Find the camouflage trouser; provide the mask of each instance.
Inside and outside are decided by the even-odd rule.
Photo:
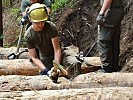
[[[119,68],[119,58],[120,48],[119,43],[121,30],[120,32],[120,23],[119,23],[113,27],[100,27],[100,31],[98,35],[97,43],[100,57],[102,64],[101,68],[102,67],[106,72],[113,72],[118,70]]]

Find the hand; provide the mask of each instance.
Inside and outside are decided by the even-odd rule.
[[[23,17],[22,18],[20,22],[20,25],[25,25],[28,20],[29,20],[28,15],[26,15]]]
[[[48,75],[48,71],[51,69],[46,68],[40,72],[40,75]]]
[[[58,68],[56,72],[55,73],[54,68],[51,68],[50,72],[49,70],[48,72],[49,78],[55,83],[57,83],[60,71]]]
[[[99,14],[96,19],[97,24],[99,25],[103,25],[105,21],[105,19],[104,14]]]

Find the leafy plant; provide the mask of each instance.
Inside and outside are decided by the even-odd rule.
[[[21,10],[18,8],[11,8],[10,11],[10,13],[15,14],[16,14]]]
[[[74,4],[73,0],[55,0],[54,4],[52,6],[52,11],[54,12],[61,8],[65,6],[72,7],[73,7],[75,3]]]

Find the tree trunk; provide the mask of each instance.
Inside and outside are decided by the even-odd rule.
[[[14,60],[0,60],[0,75],[38,75],[39,74],[39,70],[37,66],[36,66],[27,59],[16,59]]]
[[[31,91],[23,91],[7,92],[1,92],[0,97],[0,99],[5,100],[5,99],[8,100],[15,100],[13,99],[21,100],[19,99],[24,100],[132,100],[133,98],[133,87],[124,87],[126,88],[120,87],[111,87],[107,88],[96,88],[80,89],[73,89],[65,90],[67,89],[63,90],[52,90],[48,91],[50,90],[36,91],[37,90]]]
[[[97,87],[112,87],[116,86],[125,87],[132,87],[133,85],[133,73],[122,73],[118,72],[114,73],[116,72],[112,73],[100,73],[96,72],[98,73],[91,72],[93,73],[83,74],[82,74],[76,77],[73,81],[73,87],[75,88],[79,87],[82,88]]]
[[[67,89],[76,88],[74,89],[91,88],[95,88],[112,87],[133,87],[133,73],[91,73],[89,74],[84,74],[77,76],[74,80],[70,81],[65,78],[61,77],[59,79],[57,84],[52,82],[49,77],[44,75],[42,76],[19,76],[15,75],[3,76],[0,77],[0,91],[17,91],[34,90],[44,90]]]
[[[37,66],[35,66],[31,61],[30,63],[29,59],[15,59],[13,60],[0,60],[0,75],[37,75],[39,74],[39,70]],[[63,67],[65,68],[70,74],[71,72],[70,76],[72,77],[73,75],[73,78],[77,76],[78,75],[74,75],[74,72],[75,74],[77,70],[80,70],[82,74],[83,73],[86,73],[92,71],[92,69],[95,69],[99,67],[97,65],[93,66],[94,64],[92,60],[92,65],[91,66],[91,62],[91,61],[93,58],[88,58],[88,60],[90,59],[90,62],[87,63],[90,63],[90,65],[88,66],[84,66],[84,64],[81,68],[81,71],[80,69],[75,70],[77,69],[71,66],[73,65],[71,64],[66,68],[66,66]],[[82,65],[78,63],[76,63],[78,64],[73,66],[79,67]]]
[[[3,28],[2,15],[2,0],[0,0],[0,47],[3,47]]]
[[[7,56],[11,54],[16,52],[17,48],[15,47],[11,47],[9,48],[0,48],[0,59],[7,59]],[[25,53],[20,54],[19,58],[22,59],[30,59],[29,53],[27,52],[23,52]],[[25,50],[26,49],[28,48],[19,48],[19,52],[21,52]]]

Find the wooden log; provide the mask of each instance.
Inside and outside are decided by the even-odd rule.
[[[11,54],[11,53],[15,53],[17,49],[16,47],[12,47],[8,48],[0,48],[0,59],[7,59],[7,56]],[[29,53],[27,52],[22,53],[19,57],[21,59],[30,59]],[[28,48],[20,48],[19,51],[20,52],[24,51],[24,50]]]
[[[38,90],[30,91],[19,91],[5,92],[1,92],[0,97],[0,99],[5,100],[5,99],[8,100],[32,100],[30,99],[35,100],[132,100],[133,98],[133,87],[107,87],[105,88],[95,88],[79,89],[70,89],[66,90],[68,89],[62,90],[48,90],[36,91]]]
[[[118,72],[110,73],[97,73],[93,72],[91,73],[83,74],[79,75],[74,79],[72,85],[73,83],[72,87],[74,88],[78,88],[78,87],[82,88],[93,87],[110,87],[117,86],[124,87],[128,86],[126,87],[131,87],[133,86],[133,82],[132,77],[133,79],[133,73],[122,73]]]
[[[84,57],[84,61],[86,65],[87,64],[89,66],[98,66],[96,67],[101,66],[101,64],[100,57]]]
[[[50,90],[61,89],[68,88],[68,85],[70,88],[70,81],[63,77],[60,77],[58,81],[58,84],[53,83],[51,79],[46,75],[40,76],[28,76],[12,75],[8,75],[6,76],[1,76],[0,79],[0,92],[7,91],[22,91],[29,90],[27,91],[34,90]]]
[[[30,59],[14,59],[12,60],[0,60],[0,75],[37,75],[39,74],[39,70],[37,66],[36,66],[32,63],[28,60]],[[92,71],[99,66],[95,65],[94,66],[94,62],[92,65],[86,66],[82,66],[82,68],[80,62],[78,61],[76,64],[77,59],[74,57],[75,58],[71,57],[69,57],[73,59],[68,59],[72,62],[67,63],[68,65],[63,67],[69,72],[70,73],[71,73],[70,75],[75,77],[76,76],[79,74],[75,75],[74,76],[74,71],[79,71],[81,70],[82,73],[86,73],[91,71],[91,69],[93,69]],[[87,60],[89,61],[90,58],[90,60],[89,64],[91,64],[91,59],[95,59],[95,57],[93,58],[89,57]],[[74,63],[76,65],[73,65],[73,61]],[[77,70],[74,69],[78,68],[77,69]],[[97,61],[97,56],[96,59]],[[81,67],[81,68],[81,69],[79,68]]]
[[[114,87],[133,87],[133,80],[132,82],[133,77],[133,73],[91,73],[87,74],[82,74],[78,76],[73,80],[72,81],[65,79],[67,78],[59,77],[58,83],[53,83],[48,76],[42,75],[44,76],[20,76],[16,75],[2,76],[0,78],[0,92],[5,91],[17,91],[34,90],[52,90],[69,89],[74,88],[76,89],[89,88]]]
[[[37,66],[36,66],[27,59],[16,59],[12,60],[0,60],[0,75],[39,75],[39,70]]]

